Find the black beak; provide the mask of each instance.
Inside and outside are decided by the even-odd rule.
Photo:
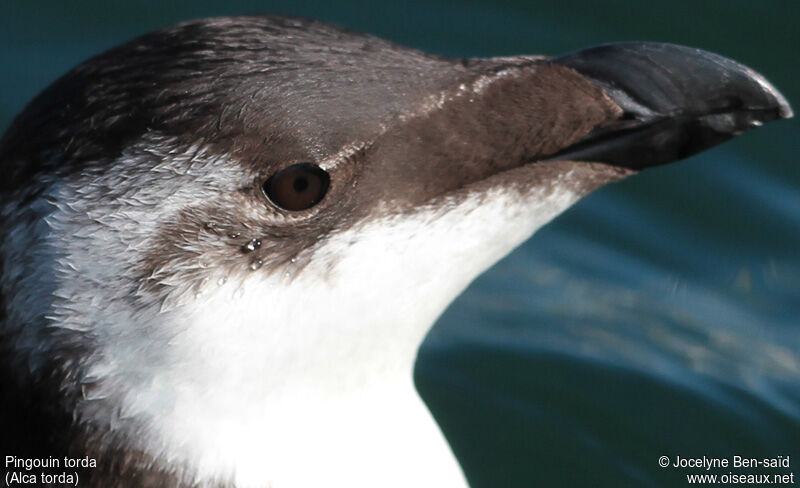
[[[575,144],[547,159],[604,162],[637,170],[678,160],[723,142],[745,131],[776,119],[792,117],[792,111],[786,99],[762,76],[749,68],[729,59],[702,50],[670,44],[637,42],[604,45],[583,50],[552,59],[548,62],[572,68],[596,84],[624,110],[623,115],[617,124],[594,130]]]

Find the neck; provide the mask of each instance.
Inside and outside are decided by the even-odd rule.
[[[378,222],[374,231],[364,227],[330,240],[296,276],[287,276],[287,269],[271,270],[269,275],[253,271],[245,280],[212,276],[202,297],[152,316],[150,326],[168,346],[143,361],[139,341],[105,341],[104,356],[114,360],[97,364],[90,376],[118,379],[118,388],[105,396],[119,398],[120,418],[134,420],[138,449],[170,463],[188,465],[203,479],[232,479],[237,486],[318,487],[340,480],[347,487],[392,486],[464,487],[464,478],[442,434],[413,387],[412,372],[417,349],[436,318],[473,278],[509,250],[509,240],[502,239],[466,267],[453,240],[437,240],[435,224],[399,218],[397,223]],[[416,225],[429,232],[415,232],[427,238],[415,254],[413,243],[398,237],[416,233],[396,226]],[[522,241],[531,231],[529,226],[510,239],[513,244]],[[497,210],[483,204],[480,211],[497,214]]]
[[[578,195],[567,188],[526,195],[505,191],[482,198],[467,198],[420,209],[416,214],[380,217],[322,240],[296,263],[227,276],[212,266],[207,269],[203,287],[162,308],[127,309],[124,301],[91,296],[107,305],[101,309],[86,303],[83,309],[96,310],[92,338],[99,352],[87,364],[84,381],[96,381],[76,412],[93,429],[106,432],[126,453],[137,452],[171,469],[182,465],[201,485],[213,480],[231,480],[236,487],[273,486],[280,488],[406,486],[456,487],[466,484],[446,442],[415,390],[411,378],[417,349],[434,320],[471,280],[575,200]],[[89,253],[69,253],[75,267],[118,274],[122,271],[92,266]],[[110,407],[98,412],[92,398]],[[77,290],[74,283],[65,281],[65,289]]]
[[[437,425],[416,393],[411,380],[398,378],[382,385],[335,395],[304,392],[267,405],[261,403],[248,405],[244,418],[225,417],[221,425],[218,412],[213,414],[213,423],[205,428],[177,418],[171,419],[170,431],[199,449],[191,457],[201,479],[230,475],[237,487],[269,486],[302,488],[328,486],[368,487],[372,486],[405,487],[411,486],[454,487],[466,486],[459,467]],[[197,417],[205,417],[206,412],[198,412]]]
[[[339,297],[337,306],[283,307],[292,313],[279,317],[264,313],[269,304],[300,303],[312,296],[323,302],[329,286],[324,281],[304,282],[299,278],[291,286],[265,281],[228,282],[205,295],[203,305],[186,314],[175,311],[164,314],[189,325],[171,338],[168,352],[149,368],[161,373],[134,378],[128,371],[142,372],[140,356],[121,343],[111,354],[118,370],[104,374],[115,378],[125,374],[125,393],[113,395],[121,400],[120,418],[133,420],[147,432],[130,446],[155,458],[190,467],[200,480],[231,479],[237,487],[267,486],[307,488],[341,483],[350,487],[385,486],[466,486],[462,473],[436,423],[414,389],[412,374],[417,348],[441,307],[434,300],[415,309],[413,314],[385,314],[370,316],[370,309],[358,310]],[[298,290],[297,296],[284,296],[285,290]],[[398,310],[402,303],[385,304]],[[301,325],[315,324],[313,331]]]

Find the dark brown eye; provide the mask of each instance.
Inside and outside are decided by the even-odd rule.
[[[281,209],[292,211],[300,211],[310,208],[320,202],[328,190],[330,179],[329,174],[318,166],[308,163],[299,163],[287,167],[279,171],[272,176],[263,184],[262,189],[270,201]]]

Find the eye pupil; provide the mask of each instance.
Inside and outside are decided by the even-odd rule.
[[[309,183],[307,179],[303,177],[299,177],[294,180],[293,186],[296,192],[303,192],[308,189],[309,185]]]
[[[299,211],[308,209],[320,202],[327,192],[330,181],[328,173],[318,166],[310,163],[298,163],[280,170],[270,177],[262,186],[262,190],[272,204],[284,210],[293,211]]]

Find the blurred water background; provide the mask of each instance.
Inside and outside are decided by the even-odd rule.
[[[794,472],[800,481],[800,129],[798,119],[773,124],[676,165],[654,169],[594,193],[543,230],[473,284],[446,312],[421,350],[417,371],[417,384],[448,435],[474,488],[556,486],[686,486],[685,474],[702,470],[660,468],[659,456],[758,457],[792,456],[789,470],[723,469],[713,473]],[[457,56],[489,56],[527,53],[557,54],[599,43],[626,40],[657,40],[696,46],[731,57],[762,72],[799,108],[800,2],[733,0],[722,2],[672,1],[666,2],[563,0],[556,2],[511,0],[446,2],[385,0],[338,3],[314,0],[248,1],[8,1],[0,3],[0,129],[4,129],[26,102],[63,72],[86,58],[141,33],[194,17],[273,12],[319,18],[435,53]]]

